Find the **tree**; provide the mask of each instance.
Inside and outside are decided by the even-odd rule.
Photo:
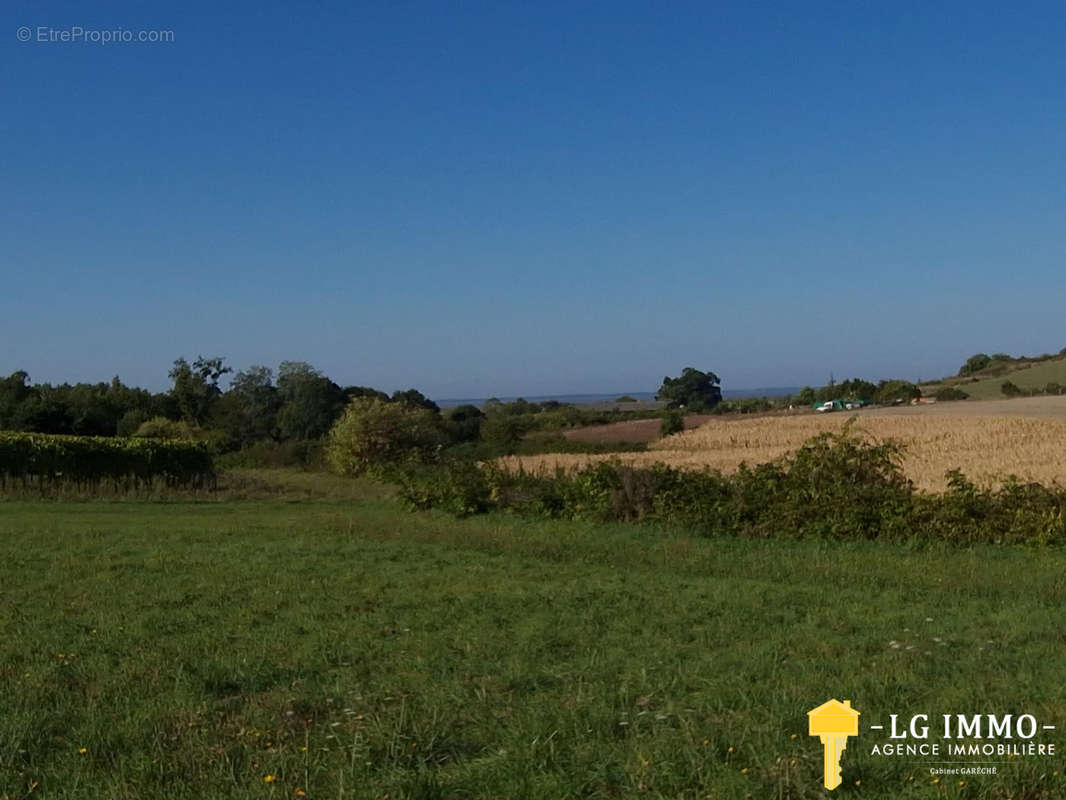
[[[217,427],[225,431],[230,437],[243,444],[266,440],[274,436],[277,425],[277,417],[281,402],[278,391],[273,382],[273,372],[269,367],[255,365],[236,373],[227,392],[222,396],[214,417]]]
[[[326,435],[344,407],[344,394],[340,387],[308,363],[286,361],[279,364],[277,387],[281,406],[277,416],[277,428],[281,437],[287,439],[314,439]]]
[[[890,380],[883,380],[879,383],[874,400],[881,404],[893,404],[898,400],[906,402],[911,399],[921,397],[921,389],[915,384],[905,380],[894,379]]]
[[[191,365],[183,358],[176,359],[168,375],[174,383],[171,392],[182,418],[192,424],[201,425],[207,421],[216,400],[221,394],[218,382],[222,375],[232,372],[231,368],[223,365],[223,359],[218,357],[204,359],[201,355]]]
[[[465,404],[449,409],[446,415],[446,422],[451,431],[453,439],[457,442],[466,442],[477,441],[480,437],[482,422],[485,416],[480,409],[473,405]]]
[[[426,397],[418,390],[412,388],[401,391],[396,391],[391,398],[393,402],[398,402],[406,405],[410,407],[423,408],[435,412],[439,412],[440,408],[436,403]]]
[[[813,405],[816,401],[816,392],[811,386],[803,386],[797,394],[794,399],[797,404],[804,405]]]
[[[339,419],[329,432],[327,447],[327,456],[332,469],[342,475],[381,474],[394,467],[427,461],[445,441],[440,415],[426,409],[385,401],[371,397],[360,397],[350,402]]]
[[[722,396],[719,377],[712,372],[703,372],[687,366],[679,378],[664,377],[663,383],[657,394],[655,399],[666,401],[670,407],[683,406],[695,410],[712,408],[722,400]]]
[[[969,376],[986,368],[992,363],[992,357],[984,353],[979,353],[970,357],[960,369],[959,376]]]

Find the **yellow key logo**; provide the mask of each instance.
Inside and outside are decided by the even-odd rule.
[[[850,700],[840,701],[832,699],[808,712],[809,726],[809,735],[820,737],[824,752],[824,785],[826,789],[833,790],[841,784],[840,758],[847,743],[847,737],[858,735],[858,718],[861,713],[852,708]]]

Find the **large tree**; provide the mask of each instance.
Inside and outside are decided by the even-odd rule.
[[[678,378],[664,377],[663,383],[656,396],[657,400],[666,401],[670,407],[684,407],[695,410],[709,409],[721,402],[722,396],[719,377],[713,372],[704,372],[691,367],[685,367]]]
[[[208,358],[200,356],[191,365],[183,358],[176,359],[168,375],[173,382],[171,394],[183,419],[191,424],[202,425],[208,418],[216,401],[222,392],[217,383],[222,375],[232,372],[231,368],[223,364],[224,359],[218,357]]]
[[[278,394],[281,404],[277,419],[277,425],[280,436],[286,439],[316,439],[326,434],[344,408],[345,397],[343,390],[327,377],[306,362],[285,361],[280,364],[278,374]]]

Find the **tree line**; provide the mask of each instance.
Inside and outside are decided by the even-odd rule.
[[[199,357],[190,363],[185,357],[175,360],[168,374],[172,385],[167,391],[154,392],[124,384],[117,376],[109,382],[89,383],[31,384],[29,374],[21,369],[0,380],[0,430],[90,436],[158,436],[211,439],[223,449],[236,449],[251,443],[315,439],[325,435],[353,397],[371,397],[439,411],[438,406],[414,388],[391,394],[366,386],[341,386],[306,362],[283,361],[276,370],[261,365],[234,372],[221,357]],[[232,375],[227,389],[219,384],[226,375]]]

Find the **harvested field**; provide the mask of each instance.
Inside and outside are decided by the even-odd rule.
[[[505,465],[530,471],[549,471],[559,467],[568,469],[613,457],[632,465],[663,463],[684,468],[712,467],[729,473],[745,462],[750,465],[767,462],[791,452],[808,439],[825,431],[838,431],[851,417],[857,417],[856,428],[879,439],[896,439],[905,445],[903,469],[919,488],[932,492],[946,489],[945,473],[958,467],[972,480],[983,485],[995,484],[1012,474],[1029,481],[1066,483],[1066,402],[1066,398],[1033,398],[1040,401],[1055,400],[1063,411],[1055,419],[1047,402],[1040,406],[1047,417],[984,415],[970,411],[999,403],[958,403],[918,408],[872,410],[856,414],[805,415],[720,422],[716,420],[650,444],[648,452],[616,454],[612,456],[550,455],[505,459]],[[1023,412],[1023,400],[1005,402]]]

